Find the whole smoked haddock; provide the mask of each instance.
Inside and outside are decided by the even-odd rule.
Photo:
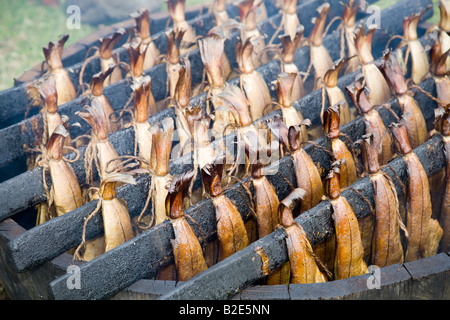
[[[412,62],[411,65],[411,78],[414,83],[417,84],[421,83],[423,81],[429,70],[429,62],[427,54],[423,47],[417,34],[417,27],[420,20],[426,11],[430,9],[432,5],[430,5],[421,12],[413,14],[408,17],[404,18],[403,23],[403,29],[404,31],[402,44],[407,46],[408,50],[405,52],[410,54]]]
[[[191,180],[194,175],[194,171],[191,171],[174,178],[167,187],[168,193],[166,200],[166,209],[172,226],[174,231],[175,239],[171,240],[177,274],[177,281],[186,281],[195,275],[207,269],[207,265],[204,258],[202,248],[197,237],[188,222],[183,211],[183,200]]]
[[[363,259],[364,255],[364,248],[362,243],[360,230],[358,225],[358,221],[352,207],[345,198],[341,196],[340,177],[340,171],[341,161],[337,161],[333,163],[332,168],[325,181],[326,190],[332,206],[332,216],[335,228],[335,242],[334,277],[335,280],[347,278],[360,275],[367,273],[367,266]]]
[[[389,50],[386,50],[383,54],[383,58],[380,67],[389,85],[395,93],[395,95],[399,103],[401,109],[402,115],[400,123],[404,124],[407,130],[409,143],[413,149],[424,143],[427,137],[428,133],[426,122],[421,110],[412,93],[408,91],[407,83],[397,61]]]
[[[373,36],[376,31],[376,26],[370,26],[366,35],[362,26],[355,32],[356,35],[355,42],[366,86],[369,88],[369,92],[368,99],[372,105],[381,105],[388,102],[391,98],[391,94],[389,86],[380,70],[378,68],[374,63],[374,59],[372,53],[372,44]]]
[[[339,59],[335,64],[334,62],[333,67],[326,72],[323,79],[324,86],[321,88],[327,93],[329,105],[333,106],[334,105],[340,103],[340,124],[341,126],[346,124],[353,120],[353,117],[346,97],[344,93],[337,85],[339,73],[343,70],[344,66],[347,65],[348,61],[352,60],[356,57],[354,56],[350,58],[345,58]],[[321,114],[322,120],[324,116]],[[325,102],[323,100],[323,105]]]
[[[321,177],[318,169],[309,155],[302,147],[302,142],[303,142],[301,134],[301,125],[292,126],[288,128],[280,117],[278,116],[266,120],[267,125],[275,136],[277,136],[282,145],[287,149],[290,154],[295,170],[297,186],[306,192],[301,201],[301,211],[304,212],[315,206],[321,201],[324,194],[324,191]]]
[[[150,20],[149,13],[148,9],[142,9],[131,14],[131,18],[135,19],[136,26],[135,27],[135,36],[140,38],[143,45],[148,47],[146,51],[143,65],[143,69],[146,70],[160,63],[160,53],[155,44],[152,40],[150,30]]]
[[[152,194],[152,207],[156,226],[168,218],[166,210],[166,200],[168,193],[166,187],[173,178],[170,173],[170,162],[174,131],[174,123],[173,119],[169,117],[164,119],[161,123],[156,123],[149,128],[152,138],[151,165],[153,171],[152,180],[153,189],[151,190]]]
[[[50,74],[54,77],[55,81],[58,98],[57,103],[58,106],[66,103],[76,98],[76,91],[71,79],[69,75],[63,66],[62,59],[62,54],[64,45],[68,39],[69,35],[65,33],[56,43],[55,41],[49,42],[47,46],[43,47],[44,56],[49,69],[48,72]]]
[[[74,254],[75,259],[88,261],[114,248],[127,241],[131,240],[134,236],[134,232],[129,214],[127,205],[125,201],[116,197],[116,186],[118,183],[125,184],[123,183],[136,185],[136,182],[131,172],[113,172],[103,177],[100,186],[96,192],[99,200],[96,209],[85,220],[81,244],[77,248]],[[88,240],[85,239],[85,230],[87,222],[96,214],[101,210],[104,230],[104,236]]]
[[[222,185],[222,178],[226,156],[220,156],[212,163],[208,164],[201,168],[201,172],[203,184],[207,193],[212,199],[216,217],[217,229],[217,235],[219,242],[219,261],[224,259],[248,246],[249,241],[244,222],[238,210],[231,200],[224,194],[225,189]]]
[[[343,24],[342,32],[344,33],[344,37],[346,46],[346,57],[352,57],[358,54],[356,49],[354,33],[356,29],[356,24],[355,26],[356,19],[356,15],[361,4],[361,0],[356,1],[354,0],[349,0],[348,4],[343,3],[344,8],[343,13],[343,19],[342,26]],[[358,59],[351,59],[348,63],[345,72],[347,74],[355,72],[360,68],[360,63]]]
[[[392,145],[393,144],[391,135],[386,127],[377,110],[370,102],[368,98],[369,90],[367,86],[362,87],[362,80],[356,78],[353,83],[346,87],[347,92],[351,98],[355,107],[358,111],[358,113],[363,115],[366,128],[366,134],[371,135],[371,139],[375,149],[378,154],[378,161],[380,165],[386,165],[394,156]]]
[[[105,70],[93,75],[89,85],[89,97],[92,104],[92,100],[98,100],[94,103],[101,105],[107,118],[109,119],[108,124],[108,133],[110,134],[118,130],[120,126],[114,113],[114,109],[113,109],[109,100],[103,93],[104,88],[106,79],[108,79],[114,71],[116,67],[115,65],[111,65]]]
[[[298,74],[294,73],[287,73],[283,72],[278,75],[276,80],[277,90],[278,104],[281,110],[284,122],[288,128],[291,126],[298,125],[302,123],[304,119],[302,115],[293,105],[294,102],[298,100],[297,97],[298,94],[296,85],[298,78]],[[308,134],[306,126],[302,126],[301,129],[302,140],[306,141],[308,137]]]
[[[284,199],[280,203],[279,207],[280,223],[287,235],[285,239],[289,257],[290,269],[290,283],[296,284],[303,283],[314,283],[327,282],[327,277],[319,268],[312,247],[306,234],[301,225],[295,222],[292,212],[297,203],[305,193],[305,191],[301,189],[295,189]]]
[[[394,123],[390,125],[390,129],[393,135],[396,146],[405,161],[409,177],[407,185],[407,200],[406,207],[407,211],[406,215],[407,243],[405,255],[405,262],[413,261],[434,255],[437,251],[441,239],[443,235],[443,231],[437,220],[431,219],[432,211],[432,205],[429,184],[427,175],[418,157],[413,151],[409,142],[406,127],[403,125]]]
[[[435,83],[436,89],[436,97],[439,101],[439,107],[446,107],[450,102],[450,80],[449,76],[450,72],[450,68],[448,66],[449,61],[450,49],[444,52],[443,51],[441,41],[436,40],[434,44],[430,50],[430,75],[433,79]]]
[[[250,106],[250,111],[253,122],[263,117],[266,107],[271,104],[271,97],[269,89],[262,76],[257,70],[256,72],[253,62],[252,55],[254,48],[252,41],[252,38],[249,38],[243,42],[240,38],[236,43],[235,49],[237,62],[240,72],[240,88],[244,91]]]
[[[119,63],[120,61],[118,55],[113,52],[114,48],[116,44],[126,32],[122,27],[112,34],[106,37],[99,38],[99,49],[97,54],[100,60],[101,72],[104,72],[109,69],[111,65],[115,66],[113,71],[106,78],[104,82],[104,86],[108,86],[119,81],[123,78],[121,69],[119,67]]]
[[[302,24],[297,27],[294,37],[286,33],[280,36],[279,37],[281,45],[281,57],[280,61],[282,73],[292,73],[296,74],[296,78],[291,90],[291,97],[292,101],[297,101],[305,95],[305,91],[303,82],[303,78],[298,67],[294,62],[296,49],[300,46],[301,40],[303,40],[304,28]]]
[[[36,160],[38,164],[42,164],[44,168],[43,173],[45,177],[45,170],[49,170],[51,181],[51,188],[48,193],[47,205],[40,209],[37,219],[37,224],[41,224],[54,216],[60,216],[79,207],[84,203],[79,182],[68,160],[64,158],[64,153],[63,149],[65,145],[65,140],[69,134],[68,130],[70,127],[66,121],[64,124],[57,125],[49,139],[43,154],[39,156]],[[46,185],[46,178],[44,182]]]
[[[349,150],[344,142],[339,138],[340,134],[340,106],[346,102],[341,102],[329,107],[324,114],[324,130],[326,138],[331,142],[331,150],[335,160],[342,160],[340,168],[339,177],[340,187],[343,188],[347,187],[354,183],[358,178],[356,164],[353,155]]]
[[[369,175],[374,191],[374,203],[375,201],[374,214],[373,237],[372,242],[371,263],[379,267],[383,267],[397,263],[403,263],[404,256],[400,233],[400,226],[404,228],[399,211],[399,201],[395,185],[392,180],[381,168],[378,159],[378,154],[371,135],[366,135],[362,141],[361,147],[366,171]]]
[[[262,238],[274,231],[279,224],[279,200],[274,186],[270,183],[265,174],[264,168],[272,162],[271,158],[272,152],[278,152],[279,146],[275,141],[265,147],[259,145],[258,138],[251,132],[247,133],[248,138],[245,142],[245,151],[251,165],[251,180],[254,191],[255,215],[257,228],[258,238]],[[288,284],[290,275],[289,268],[289,263],[285,263],[280,267],[272,272],[267,279],[267,285],[284,284]]]
[[[323,44],[324,30],[328,13],[330,8],[330,4],[327,1],[318,8],[319,15],[316,19],[313,29],[310,34],[308,38],[309,45],[310,49],[310,57],[311,63],[314,68],[314,88],[318,89],[322,87],[322,82],[325,74],[333,65],[333,61],[329,53]]]

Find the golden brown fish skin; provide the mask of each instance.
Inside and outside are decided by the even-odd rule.
[[[283,119],[285,123],[288,128],[292,126],[299,126],[301,131],[299,138],[302,142],[308,140],[308,134],[306,126],[301,124],[304,119],[302,115],[293,105],[294,102],[298,100],[296,95],[298,95],[296,84],[301,77],[296,73],[289,73],[281,72],[277,77],[277,91],[278,103],[281,109]]]
[[[159,58],[160,53],[155,44],[152,40],[150,30],[150,22],[149,13],[148,9],[143,9],[131,14],[130,16],[135,19],[136,26],[135,27],[135,36],[141,38],[144,45],[148,46],[145,56],[143,67],[144,71],[158,64],[160,59]]]
[[[155,223],[157,224],[161,223],[168,218],[165,207],[166,199],[168,192],[166,187],[173,177],[170,174],[170,166],[169,168],[171,154],[174,130],[174,122],[172,118],[166,118],[160,123],[153,125],[150,129],[152,136],[152,144],[151,165],[155,173],[153,177],[154,181],[154,189],[152,195],[153,207],[154,205]]]
[[[399,217],[398,200],[394,185],[381,173],[376,173],[370,176],[374,190],[375,198],[375,205],[374,230],[373,235],[371,260],[372,264],[382,267],[397,263],[403,263],[403,250],[400,237],[399,228]]]
[[[134,233],[132,227],[127,208],[121,201],[116,198],[110,200],[103,200],[102,205],[102,211],[105,233],[105,252],[110,250],[127,241],[132,239],[134,237]]]
[[[338,160],[332,164],[332,168],[326,179],[326,189],[332,208],[332,218],[334,222],[335,230],[335,247],[334,270],[334,280],[342,279],[367,273],[367,266],[364,261],[364,249],[358,222],[352,207],[345,198],[341,196],[341,190],[339,181],[340,177],[339,168],[342,162]]]
[[[402,117],[401,121],[408,129],[409,140],[413,149],[419,146],[425,142],[427,138],[428,132],[427,128],[426,123],[421,110],[414,98],[407,94],[397,97],[402,111]]]
[[[310,209],[319,203],[324,195],[322,181],[318,170],[311,158],[302,147],[292,154],[292,159],[296,170],[295,175],[296,173],[297,186],[307,192],[301,203],[301,211],[304,212]]]
[[[187,221],[185,217],[182,217],[171,221],[175,235],[175,240],[172,241],[172,245],[174,253],[178,279],[180,281],[187,281],[193,276],[207,269],[207,265],[203,256],[202,249],[198,240]]]
[[[332,151],[337,161],[338,160],[343,160],[343,163],[341,167],[341,180],[340,178],[341,188],[348,186],[354,183],[357,179],[357,174],[356,165],[353,156],[343,141],[339,139],[332,139]]]
[[[63,121],[58,111],[58,95],[54,77],[51,75],[42,78],[38,80],[33,83],[33,88],[35,88],[39,94],[41,99],[43,102],[43,107],[40,112],[41,112],[43,117],[45,126],[44,128],[44,132],[42,136],[42,144],[47,145],[50,137],[53,133],[58,125],[63,125]],[[65,144],[70,147],[71,141],[70,134],[69,132],[65,139]]]
[[[345,88],[352,100],[354,105],[360,114],[364,116],[366,128],[366,134],[370,134],[372,137],[372,142],[378,154],[378,163],[381,165],[387,164],[393,157],[394,153],[391,147],[393,145],[392,138],[378,112],[369,101],[367,93],[368,89],[367,87],[363,87],[360,80],[356,80]]]
[[[296,284],[301,283],[313,283],[326,282],[327,280],[324,274],[319,269],[314,258],[311,254],[312,250],[311,244],[307,238],[305,233],[299,225],[295,224],[285,230],[287,234],[286,243],[288,249],[291,272],[291,278],[290,283]]]
[[[291,157],[295,170],[297,185],[298,188],[302,189],[307,192],[302,199],[301,204],[301,211],[304,212],[312,208],[320,202],[324,193],[323,185],[319,171],[309,155],[301,146],[301,130],[299,126],[291,126],[288,130],[287,137],[282,137],[283,140],[287,140],[291,151]],[[283,121],[280,125],[284,125]]]
[[[419,106],[413,97],[412,93],[408,92],[408,88],[406,80],[400,67],[390,50],[386,50],[383,54],[383,61],[380,67],[388,83],[398,100],[402,113],[402,118],[400,122],[405,125],[408,131],[408,137],[410,145],[413,149],[425,142],[428,132],[425,119]]]
[[[450,104],[450,88],[449,69],[448,64],[450,64],[448,57],[450,54],[450,50],[444,51],[443,49],[443,45],[440,41],[436,40],[432,47],[430,51],[430,74],[434,81],[436,86],[436,97],[440,100],[439,106],[444,107]]]
[[[134,123],[136,137],[138,145],[138,154],[145,162],[141,162],[141,167],[150,169],[152,148],[152,135],[150,131],[150,124],[147,120],[149,115],[148,112],[148,98],[151,82],[150,78],[146,76],[137,82],[133,82],[132,87],[134,94],[134,102],[133,109],[134,107],[135,125]]]
[[[294,36],[292,36],[286,33],[279,37],[282,46],[281,61],[281,72],[288,73],[294,73],[297,75],[293,86],[291,92],[291,101],[297,101],[305,95],[305,92],[302,75],[301,76],[300,71],[294,61],[296,49],[298,48],[303,37],[304,30],[304,26],[300,25],[296,28]]]
[[[175,278],[173,265],[166,266],[160,273],[160,278],[165,280],[174,279],[181,281],[185,281],[189,279],[193,276],[207,269],[207,266],[203,254],[202,248],[193,230],[187,221],[184,214],[184,202],[190,182],[194,176],[195,171],[193,170],[177,176],[167,183],[167,188],[168,194],[165,200],[165,205],[166,213],[169,218],[174,231],[175,238],[170,240],[173,250],[177,278]]]
[[[362,154],[367,173],[368,173],[373,187],[375,207],[373,218],[373,228],[371,246],[370,251],[372,264],[382,267],[397,263],[403,263],[403,249],[400,236],[400,219],[398,195],[396,191],[395,186],[389,176],[381,170],[378,159],[378,155],[374,141],[373,136],[369,136],[362,141],[361,146]]]
[[[347,57],[352,57],[358,54],[357,53],[354,36],[355,29],[356,15],[358,11],[359,2],[355,5],[355,0],[350,0],[348,4],[344,3],[343,20],[343,30],[346,43],[347,51]],[[349,61],[345,72],[346,74],[351,73],[357,71],[360,67],[360,63],[358,58]]]
[[[331,141],[331,152],[333,153],[335,160],[342,160],[340,170],[340,184],[341,188],[349,186],[357,180],[357,171],[355,161],[352,154],[348,149],[345,143],[339,138],[340,134],[340,107],[343,102],[341,102],[330,107],[324,112],[324,130],[326,137]]]
[[[335,264],[334,269],[334,279],[343,279],[367,273],[367,266],[363,259],[364,254],[358,222],[352,208],[349,204],[346,199],[342,197],[337,197],[339,198],[331,200],[333,211],[332,216],[335,224],[336,238]]]
[[[297,188],[290,193],[287,197],[280,202],[279,210],[280,222],[287,235],[286,240],[285,239],[289,257],[290,271],[291,275],[290,279],[290,283],[307,283],[326,282],[327,280],[325,276],[319,268],[316,261],[316,257],[314,257],[311,245],[301,225],[295,222],[292,211],[297,203],[305,194],[304,190]]]
[[[409,175],[408,189],[409,191],[407,201],[407,222],[406,226],[409,235],[408,240],[408,244],[405,255],[405,261],[407,262],[416,260],[424,257],[426,239],[428,232],[427,227],[428,221],[432,214],[431,201],[429,190],[428,179],[419,160],[415,154],[411,153],[404,157]]]
[[[378,151],[379,163],[383,165],[388,163],[393,157],[392,147],[392,139],[390,135],[387,131],[387,129],[379,114],[376,110],[372,110],[364,114],[365,119],[369,127],[368,131],[372,133],[374,138],[374,144]]]
[[[411,55],[412,65],[411,74],[411,78],[416,85],[423,81],[424,77],[428,74],[429,68],[429,63],[427,54],[423,47],[418,38],[417,31],[417,26],[419,22],[423,15],[430,7],[427,7],[421,12],[417,14],[413,14],[403,20],[403,29],[404,31],[403,38],[407,45],[409,49]]]
[[[126,174],[118,174],[113,174],[109,175],[103,180],[100,188],[102,213],[104,229],[105,243],[105,252],[110,250],[127,241],[131,240],[134,236],[134,232],[132,226],[126,202],[116,197],[116,183],[120,181],[124,182],[128,180],[118,179],[120,180],[111,179],[111,177],[123,175],[128,175]],[[128,181],[135,184],[134,179],[130,176]]]
[[[246,229],[240,213],[230,200],[223,194],[213,198],[213,202],[216,214],[217,230],[217,234],[220,244],[220,260],[226,259],[226,258],[248,246],[249,242]]]
[[[390,128],[395,138],[398,149],[399,148],[405,162],[409,178],[407,185],[407,200],[406,227],[408,235],[407,246],[404,261],[408,262],[427,257],[436,253],[438,248],[439,242],[443,235],[443,231],[436,220],[431,218],[432,212],[431,196],[428,179],[427,175],[419,159],[411,147],[408,140],[407,130],[405,126],[396,124],[392,124]]]
[[[118,66],[119,60],[117,56],[113,52],[115,45],[126,32],[125,29],[121,28],[108,37],[100,38],[99,41],[99,49],[98,53],[100,58],[100,63],[102,72],[107,71],[111,64],[115,66],[112,72],[105,78],[104,83],[105,86],[108,86],[122,79],[122,72]]]
[[[255,190],[256,215],[258,230],[259,239],[271,233],[275,228],[278,223],[279,219],[278,211],[279,201],[274,187],[270,183],[265,176],[261,177],[262,178],[252,180],[253,186]]]
[[[338,60],[325,74],[323,79],[324,81],[324,87],[327,93],[328,98],[330,106],[340,103],[340,124],[341,126],[348,123],[353,120],[353,119],[347,99],[343,91],[337,86],[339,74],[348,63],[349,61],[354,60],[355,56],[351,56],[350,58],[343,58]]]
[[[83,204],[81,190],[77,179],[72,168],[63,160],[50,160],[49,163],[50,174],[52,182],[53,195],[57,216],[60,216],[77,208]]]
[[[222,179],[226,156],[222,155],[217,158],[213,162],[206,165],[201,169],[202,180],[204,188],[211,198],[215,210],[217,234],[219,245],[219,261],[224,259],[248,246],[249,240],[244,222],[240,213],[233,202],[224,195],[224,188]]]
[[[47,153],[49,157],[48,164],[52,185],[53,203],[55,207],[57,216],[60,216],[77,208],[83,204],[83,199],[80,186],[77,178],[70,164],[66,163],[63,158],[63,148],[68,132],[65,126],[61,125],[58,125],[54,132],[50,137],[48,145]]]

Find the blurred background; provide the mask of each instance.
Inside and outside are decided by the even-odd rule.
[[[2,62],[0,66],[0,91],[13,86],[15,77],[19,77],[24,72],[43,61],[42,47],[50,41],[57,40],[61,34],[66,33],[70,34],[66,47],[106,25],[110,25],[128,18],[128,14],[146,6],[151,12],[166,11],[167,7],[164,0],[76,0],[1,0],[0,5],[0,58]],[[78,5],[81,10],[81,29],[68,29],[65,24],[71,13],[66,13],[67,7],[73,4]],[[186,0],[186,6],[207,4],[213,0]],[[380,0],[375,4],[383,8],[391,5],[398,0]],[[434,7],[435,13],[432,19],[438,22],[438,10]]]
[[[166,11],[167,7],[164,0],[61,0],[0,0],[0,62],[0,91],[12,87],[14,83],[14,79],[44,60],[42,49],[49,41],[57,40],[61,34],[67,33],[71,36],[65,46],[69,46],[102,27],[124,20],[129,19],[128,14],[144,7],[148,8],[151,13]],[[78,5],[81,11],[81,25],[79,29],[67,29],[66,22],[71,13],[66,13],[67,7],[73,4]],[[195,5],[208,4],[214,0],[186,0],[186,7]],[[388,7],[398,0],[381,0],[374,4],[382,8]],[[434,5],[434,16],[428,20],[431,24],[439,21],[439,9]],[[0,300],[9,299],[0,283]]]
[[[129,19],[128,14],[136,11],[143,7],[148,8],[150,12],[168,11],[164,0],[65,0],[0,0],[0,61],[0,91],[14,86],[14,78],[19,76],[37,64],[41,63],[44,58],[42,49],[49,41],[58,40],[60,35],[66,33],[70,35],[65,47],[69,46],[102,27],[124,20]],[[74,4],[80,6],[81,16],[81,29],[70,29],[66,28],[66,22],[71,13],[66,13],[67,7]],[[196,5],[211,2],[207,0],[186,0],[186,6]]]

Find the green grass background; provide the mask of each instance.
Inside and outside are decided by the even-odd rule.
[[[97,28],[89,25],[82,25],[80,29],[69,30],[66,26],[66,21],[68,16],[61,7],[54,7],[44,6],[40,0],[0,0],[0,91],[12,87],[15,79],[20,76],[26,71],[40,63],[44,60],[42,49],[49,41],[58,40],[61,34],[68,33],[70,36],[65,46],[69,45],[76,42],[85,36],[97,30]],[[204,0],[187,0],[185,5],[190,6],[195,4],[209,2]],[[161,10],[167,10],[167,6],[164,4]]]

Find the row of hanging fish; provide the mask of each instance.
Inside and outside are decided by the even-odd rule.
[[[57,107],[74,99],[77,93],[60,59],[67,36],[43,48],[49,72],[33,83],[41,101],[45,132],[37,155],[30,155],[29,167],[42,166],[45,184],[46,171],[50,172],[51,188],[46,188],[47,202],[38,205],[37,225],[71,211],[89,201],[98,200],[97,207],[85,222],[101,211],[105,233],[96,239],[83,239],[75,252],[76,259],[90,260],[132,238],[137,234],[167,220],[172,224],[175,237],[172,242],[175,265],[160,270],[158,278],[185,280],[239,251],[278,228],[285,230],[289,261],[265,278],[266,284],[324,282],[364,274],[369,263],[381,267],[423,258],[449,249],[448,178],[445,174],[445,194],[439,221],[432,217],[432,204],[428,177],[414,150],[429,138],[426,122],[412,91],[425,79],[432,77],[437,90],[436,128],[433,134],[442,134],[448,156],[449,82],[449,0],[440,0],[441,22],[430,31],[435,37],[435,44],[427,53],[417,36],[417,27],[424,11],[405,18],[403,38],[398,50],[387,48],[381,59],[373,60],[372,41],[376,29],[357,26],[354,20],[361,4],[351,0],[343,5],[341,59],[333,61],[323,43],[330,4],[326,2],[317,8],[318,13],[309,37],[304,37],[304,27],[297,17],[297,0],[276,1],[282,14],[278,45],[270,44],[257,26],[267,19],[265,3],[257,0],[241,0],[233,4],[239,7],[239,20],[228,18],[225,0],[215,0],[211,7],[217,25],[206,35],[200,37],[185,19],[185,4],[183,0],[168,0],[168,7],[173,26],[167,33],[167,53],[161,53],[151,38],[149,11],[143,10],[131,15],[136,21],[134,36],[124,45],[129,55],[129,64],[119,61],[114,52],[115,43],[127,33],[122,29],[100,40],[98,49],[86,62],[99,57],[101,69],[88,84],[83,84],[83,68],[80,73],[80,83],[90,103],[77,112],[77,116],[91,126],[90,134],[72,138],[69,132],[74,119],[59,115]],[[357,181],[362,173],[351,141],[340,132],[340,127],[357,117],[364,117],[367,132],[360,142],[364,168],[373,185],[375,205],[370,219],[358,220],[352,207],[340,192]],[[295,218],[322,202],[330,200],[335,232],[319,244],[312,246],[305,231]],[[280,199],[265,173],[271,153],[292,158],[297,182],[288,198]],[[151,181],[142,214],[131,220],[125,201],[116,198],[116,188],[125,184],[136,184],[135,175],[150,174]],[[188,207],[203,200],[212,201],[217,224],[217,240],[205,243],[191,226],[196,224],[185,212]],[[314,90],[322,90],[321,127],[313,128],[310,121],[293,104],[308,94],[305,84],[312,73]],[[406,216],[401,215],[402,205],[392,178],[381,169],[397,156],[404,157],[409,180],[404,186],[406,201]],[[132,78],[130,103],[119,111],[113,109],[103,91],[104,87],[128,77]],[[252,217],[243,217],[225,191],[238,180],[255,191],[250,193]],[[316,165],[303,147],[312,140],[325,136],[331,147],[327,152],[333,165],[325,171]],[[160,63],[166,63],[168,99],[155,101],[151,88],[152,79],[144,71]],[[108,135],[128,127],[134,128],[134,156],[120,156],[108,140]],[[267,83],[257,69],[268,62],[274,46],[282,70],[273,83]],[[376,109],[396,98],[402,113],[397,122],[386,127]],[[191,153],[195,165],[193,170],[174,177],[170,171],[170,163],[174,158]],[[189,54],[198,48],[204,68],[205,82],[193,83]],[[241,165],[227,149],[224,138],[234,132],[246,161]],[[294,62],[295,51],[309,45],[311,71],[298,69]],[[69,162],[78,160],[80,147],[84,147],[85,181],[79,182]],[[225,52],[225,44],[236,31],[238,35],[235,47],[236,71]],[[152,126],[147,118],[166,108],[175,108],[175,118],[169,117]],[[357,72],[359,76],[343,92],[337,84],[340,74]],[[191,104],[191,97],[207,92],[206,108]],[[173,156],[175,130],[178,134],[178,152]],[[281,110],[281,114],[260,120],[275,110]],[[63,156],[72,151],[78,156],[71,160]],[[411,60],[410,79],[406,75],[409,56]],[[276,101],[272,100],[271,85],[276,87]],[[239,87],[227,81],[239,77]],[[201,182],[201,188],[193,188],[197,177]]]

